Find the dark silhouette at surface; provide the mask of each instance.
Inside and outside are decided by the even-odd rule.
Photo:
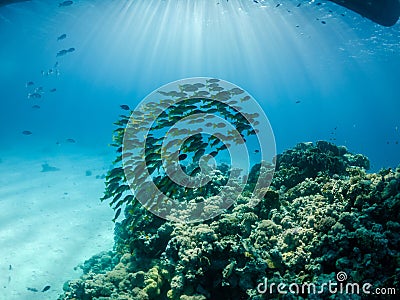
[[[367,18],[381,25],[386,26],[392,26],[398,21],[400,13],[400,0],[372,0],[368,1],[364,0],[330,0],[330,1],[354,11]]]
[[[400,0],[368,0],[370,1],[362,0],[328,0],[346,8],[347,8],[369,19],[378,24],[389,27],[394,25],[398,21],[400,13]],[[31,0],[0,0],[0,7],[6,5],[19,2],[25,2]]]

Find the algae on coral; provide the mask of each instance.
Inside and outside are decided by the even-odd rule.
[[[355,282],[369,282],[375,287],[398,287],[400,283],[400,223],[400,168],[378,173],[366,173],[364,169],[369,164],[366,156],[350,154],[345,148],[320,142],[316,144],[300,144],[278,156],[277,161],[278,168],[271,187],[261,202],[255,207],[245,205],[251,195],[245,192],[229,210],[214,219],[198,224],[174,224],[153,216],[146,215],[143,208],[136,207],[136,225],[140,232],[132,232],[128,221],[130,210],[126,211],[126,219],[116,225],[116,249],[120,258],[119,263],[104,273],[86,273],[78,280],[70,281],[60,299],[88,299],[93,296],[104,299],[262,299],[255,287],[266,278],[272,283],[313,282],[318,285],[336,280],[335,274],[342,270]],[[295,296],[300,299],[313,298],[306,293]],[[328,299],[330,295],[327,291],[317,297]],[[93,263],[98,264],[98,258]]]

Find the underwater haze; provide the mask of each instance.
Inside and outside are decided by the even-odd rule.
[[[61,6],[55,1],[28,1],[1,7],[1,67],[0,80],[2,104],[1,129],[2,151],[22,151],[29,146],[29,156],[36,149],[47,147],[49,151],[59,151],[56,141],[62,143],[67,137],[76,139],[78,147],[107,150],[113,122],[119,113],[119,104],[127,104],[133,107],[153,90],[169,82],[188,77],[200,76],[221,78],[246,89],[261,105],[266,112],[275,133],[278,153],[300,141],[331,140],[354,151],[366,154],[371,160],[373,169],[397,166],[399,155],[399,96],[398,81],[400,69],[399,48],[399,24],[389,28],[377,25],[344,8],[331,3],[305,3],[298,8],[295,2],[288,1],[277,7],[274,1],[164,1],[76,1],[70,6]],[[41,99],[27,98],[28,93],[41,85],[44,90]],[[73,53],[57,57],[59,50],[76,48]],[[57,61],[59,74],[41,75],[54,67]],[[32,136],[27,137],[21,134],[25,130],[32,131]],[[28,81],[34,82],[34,86],[24,87]],[[65,39],[57,40],[62,34],[67,34]],[[41,109],[31,109],[36,103]]]
[[[113,212],[106,203],[99,201],[104,189],[104,179],[114,159],[114,149],[110,146],[115,122],[124,109],[121,105],[133,109],[148,95],[169,82],[192,77],[206,77],[223,79],[245,90],[259,103],[269,120],[274,134],[277,154],[300,143],[324,140],[345,147],[353,153],[361,153],[370,159],[372,173],[384,168],[396,169],[400,162],[400,24],[384,27],[331,2],[226,0],[130,0],[98,1],[94,0],[54,1],[32,0],[4,5],[0,2],[0,299],[55,299],[61,294],[64,281],[80,276],[80,269],[75,267],[94,254],[113,247],[114,231]]]

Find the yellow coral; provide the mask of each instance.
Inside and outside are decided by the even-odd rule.
[[[145,276],[147,277],[144,282],[145,284],[144,291],[147,293],[150,298],[158,298],[156,297],[160,295],[160,288],[162,284],[162,279],[160,275],[159,276],[159,271],[158,267],[152,267]]]

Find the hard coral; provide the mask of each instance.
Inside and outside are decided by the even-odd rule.
[[[200,224],[174,224],[150,215],[143,208],[136,206],[125,209],[125,220],[116,224],[115,253],[106,255],[107,259],[95,258],[89,261],[104,268],[103,272],[87,264],[84,268],[85,272],[81,279],[69,281],[60,299],[171,299],[175,300],[230,299],[263,299],[255,288],[267,277],[269,283],[313,282],[317,285],[336,280],[335,273],[345,271],[351,282],[371,282],[376,287],[387,287],[398,286],[400,281],[400,226],[398,218],[400,214],[400,199],[399,188],[400,168],[373,174],[366,173],[365,168],[370,167],[366,156],[351,154],[344,148],[326,142],[302,143],[278,156],[276,173],[271,187],[256,207],[245,204],[252,201],[252,194],[246,191],[231,208],[216,218]],[[304,293],[292,297],[316,299],[316,295]],[[330,295],[326,292],[318,295],[318,299],[329,299]],[[257,177],[257,168],[253,168],[249,181]]]

